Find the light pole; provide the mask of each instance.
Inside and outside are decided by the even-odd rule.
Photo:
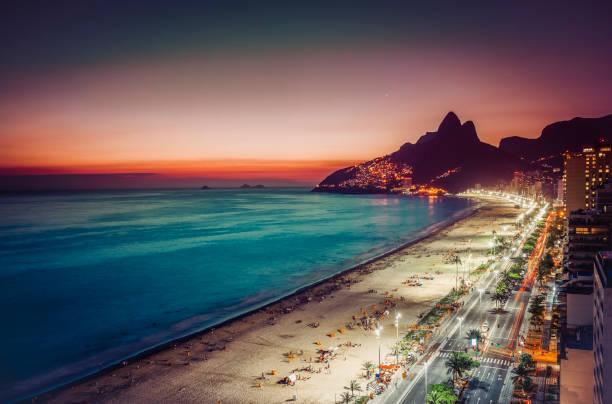
[[[380,376],[381,362],[381,348],[380,337],[380,333],[383,328],[381,327],[379,327],[379,328],[375,330],[376,339],[378,340],[378,353],[379,361],[378,372]]]
[[[469,277],[470,271],[470,266],[472,254],[471,253],[471,239],[469,239],[468,242],[468,248],[467,267],[467,277]]]
[[[395,320],[396,334],[396,365],[399,365],[399,319],[401,316],[401,314],[397,312]]]
[[[428,361],[425,361],[424,363],[425,369],[424,367],[425,373],[425,403],[427,403],[427,398],[428,382],[427,377]]]
[[[471,270],[471,262],[472,254],[470,253],[468,257],[467,270],[467,277],[469,278]]]

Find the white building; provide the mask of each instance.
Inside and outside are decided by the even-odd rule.
[[[598,253],[595,259],[594,278],[593,287],[594,285],[593,328],[594,377],[593,404],[607,404],[612,403],[612,251],[603,251]]]

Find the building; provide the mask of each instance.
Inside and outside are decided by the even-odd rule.
[[[570,212],[586,208],[585,197],[585,183],[586,161],[585,156],[581,153],[564,153],[563,195],[563,199],[565,211],[569,213]]]
[[[606,251],[612,249],[610,242],[610,230],[612,222],[612,215],[606,214],[599,214],[593,210],[588,211],[582,210],[572,211],[568,216],[567,235],[566,243],[564,247],[564,254],[563,261],[564,271],[569,274],[569,278],[578,281],[588,283],[592,282],[593,270],[593,261],[598,251]]]
[[[605,251],[597,254],[594,266],[594,280],[593,284],[594,292],[593,319],[593,342],[594,364],[594,377],[593,404],[604,404],[612,402],[612,351],[612,251]]]
[[[601,213],[606,214],[612,214],[612,181],[609,181],[602,186],[595,190],[595,210]]]
[[[594,362],[593,350],[592,327],[584,327],[577,330],[570,335],[564,337],[563,352],[561,353],[560,370],[560,404],[593,403],[594,382],[593,373],[593,360]]]
[[[560,201],[563,201],[564,199],[564,183],[563,179],[561,179],[557,181],[556,186],[556,199]]]
[[[583,153],[585,157],[585,204],[587,209],[591,208],[591,209],[595,208],[595,190],[599,187],[606,183],[610,175],[610,167],[612,164],[612,152],[611,154],[612,147],[608,144],[600,144],[596,146],[583,148]]]
[[[593,146],[585,146],[581,153],[570,153],[568,152],[564,154],[564,172],[563,176],[564,186],[563,192],[565,209],[568,212],[581,209],[590,209],[595,208],[595,190],[606,182],[610,176],[610,166],[612,166],[612,147],[608,144],[601,144]]]

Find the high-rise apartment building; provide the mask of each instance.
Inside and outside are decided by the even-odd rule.
[[[585,197],[586,160],[583,153],[565,153],[564,158],[564,168],[563,181],[564,185],[563,194],[563,199],[565,211],[569,214],[571,212],[577,210],[586,208]]]
[[[605,251],[597,254],[595,261],[594,269],[593,326],[594,383],[593,396],[593,404],[606,404],[612,402],[612,361],[612,251]]]
[[[559,179],[555,185],[556,189],[556,199],[559,201],[563,201],[564,199],[564,183],[562,178],[560,181]]]
[[[610,230],[612,226],[612,217],[607,214],[598,214],[594,211],[586,211],[574,211],[568,215],[566,243],[564,247],[564,253],[563,262],[564,270],[569,273],[569,278],[588,284],[592,283],[593,267],[593,260],[598,252],[604,250],[610,250],[612,247],[610,236]]]
[[[563,192],[565,209],[568,213],[575,210],[584,209],[591,209],[595,207],[595,190],[606,182],[610,176],[610,168],[612,165],[612,147],[608,144],[598,144],[598,145],[584,147],[582,153],[566,153],[564,156],[564,172],[563,176],[564,186]]]
[[[583,153],[585,157],[585,204],[587,209],[591,208],[595,208],[595,190],[606,182],[610,175],[610,167],[612,164],[612,159],[611,146],[608,144],[601,144],[596,146],[583,148]]]
[[[595,208],[599,213],[608,214],[612,214],[612,180],[607,182],[607,183],[595,190]]]

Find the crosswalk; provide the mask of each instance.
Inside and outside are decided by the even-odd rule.
[[[485,357],[476,359],[482,364],[495,365],[504,366],[509,367],[513,362],[510,360],[490,357]],[[432,358],[448,358],[452,351],[438,351],[436,355]]]

